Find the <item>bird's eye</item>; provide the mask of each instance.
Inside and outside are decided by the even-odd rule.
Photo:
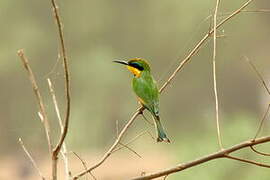
[[[143,66],[135,62],[131,62],[130,64],[129,62],[129,66],[131,66],[141,71],[145,70],[144,69]]]

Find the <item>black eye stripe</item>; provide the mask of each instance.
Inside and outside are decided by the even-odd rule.
[[[128,64],[130,65],[128,66],[131,66],[141,71],[145,69],[140,65],[138,63],[132,62]]]

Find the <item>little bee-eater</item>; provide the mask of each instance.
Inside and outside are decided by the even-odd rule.
[[[140,58],[135,58],[128,61],[129,62],[123,61],[114,61],[114,62],[122,64],[126,66],[127,68],[134,76],[132,83],[133,89],[138,98],[139,103],[146,109],[151,113],[154,118],[155,125],[157,132],[157,142],[170,142],[170,141],[167,137],[162,126],[159,115],[159,91],[156,82],[151,74],[151,70],[149,64],[144,60]]]

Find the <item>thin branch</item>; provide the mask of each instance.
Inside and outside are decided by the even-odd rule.
[[[230,153],[235,152],[242,149],[252,146],[265,143],[268,142],[270,142],[270,136],[266,136],[268,137],[262,137],[255,140],[251,139],[252,140],[245,141],[241,143],[228,148],[205,156],[195,160],[180,164],[179,164],[174,167],[170,168],[146,175],[132,178],[132,180],[147,180],[156,178],[171,174],[177,172],[182,171],[189,168],[194,167],[200,164],[208,162],[215,159],[224,158],[230,154]]]
[[[154,136],[150,133],[152,132],[147,131],[148,135],[154,140],[155,140]]]
[[[178,72],[183,68],[185,64],[189,62],[191,58],[192,57],[196,54],[201,47],[213,33],[214,31],[214,29],[211,29],[195,46],[188,55],[184,58],[176,69],[169,78],[163,85],[160,89],[159,91],[160,93],[164,91],[164,90],[168,85],[175,77]],[[247,2],[243,4],[240,8],[236,10],[226,18],[223,20],[218,24],[217,23],[216,29],[220,28],[221,26],[229,20],[234,17],[238,14],[245,8],[254,0],[248,0]]]
[[[239,12],[244,13],[269,13],[270,11],[270,9],[261,9],[247,10],[244,9]],[[231,12],[226,12],[228,13],[224,13],[218,14],[218,18],[223,18],[223,17],[231,14]],[[208,20],[208,19],[212,18],[213,15],[211,14],[207,16],[203,21],[203,22]]]
[[[140,111],[144,110],[145,109],[141,107],[140,109],[136,111],[128,122],[120,132],[118,137],[113,144],[109,149],[97,163],[91,167],[86,170],[88,171],[83,171],[79,173],[73,177],[73,180],[75,180],[82,176],[88,172],[100,166],[108,158],[119,143],[123,136],[134,121],[140,113]],[[169,78],[163,85],[160,89],[159,91],[161,94],[164,90],[175,77],[178,72],[183,68],[186,63],[190,61],[191,57],[192,57],[197,53],[200,48],[213,33],[213,29],[210,31],[200,40],[186,57],[179,65]],[[247,2],[243,4],[240,8],[235,11],[230,15],[219,23],[216,27],[217,30],[220,27],[229,20],[238,14],[254,0],[248,0]]]
[[[81,162],[84,167],[85,170],[87,170],[87,165],[85,161],[75,152],[72,151],[72,152]],[[88,172],[91,177],[95,180],[97,180],[97,179],[91,172],[90,170],[89,172]]]
[[[119,124],[117,119],[116,121],[116,137],[118,137],[119,131]]]
[[[127,146],[135,141],[140,137],[148,132],[149,131],[144,131],[142,132],[129,141],[130,142],[125,143],[126,147]],[[112,153],[113,153],[122,149],[123,147],[124,149],[123,145],[122,147],[117,148],[112,151]]]
[[[119,144],[126,148],[132,152],[140,158],[142,158],[142,156],[140,155],[134,150],[125,144],[124,144],[120,142]]]
[[[21,60],[25,68],[28,73],[29,78],[31,82],[34,93],[37,100],[39,109],[39,113],[38,114],[44,126],[44,128],[47,140],[49,152],[52,153],[52,148],[50,136],[50,128],[47,116],[45,109],[44,103],[40,92],[34,75],[32,70],[29,64],[29,62],[27,58],[24,53],[23,49],[17,51],[17,53]]]
[[[31,162],[33,166],[37,171],[42,180],[45,180],[45,178],[40,170],[37,165],[33,158],[29,152],[26,148],[22,140],[20,139],[22,138],[19,138],[19,142],[22,148],[27,156]]]
[[[252,62],[253,61],[250,61],[248,57],[244,56],[245,59],[249,64],[252,68],[256,74],[258,78],[263,85],[265,90],[266,90],[269,95],[270,95],[270,91],[264,79],[261,74],[256,67]],[[268,104],[268,107],[261,121],[258,129],[255,135],[254,139],[257,138],[257,137],[260,132],[264,122],[266,118],[270,108],[270,104]]]
[[[61,116],[60,113],[59,108],[56,97],[55,92],[50,79],[48,78],[47,80],[50,92],[52,97],[55,110],[59,124],[61,131],[62,134],[64,130],[64,129]],[[64,163],[65,171],[66,180],[69,180],[70,174],[68,162],[67,151],[66,143],[64,141],[63,143],[63,147],[61,151],[60,151],[63,158]]]
[[[270,9],[258,9],[256,10],[242,10],[242,12],[253,13],[269,13],[270,11]]]
[[[256,162],[254,161],[249,160],[236,157],[228,155],[225,155],[226,158],[236,160],[236,161],[240,161],[246,163],[252,164],[258,166],[268,168],[270,168],[270,165],[265,164]]]
[[[94,169],[98,167],[111,155],[113,151],[120,142],[123,137],[123,136],[128,129],[144,108],[142,107],[136,111],[128,122],[124,127],[119,134],[119,135],[113,144],[109,149],[97,163],[91,167],[86,170],[81,172],[73,177],[74,180],[78,179],[79,178],[85,174],[92,171]]]
[[[216,123],[217,131],[218,141],[220,149],[224,148],[223,147],[222,144],[220,131],[219,116],[219,104],[217,88],[216,71],[216,41],[217,35],[216,31],[217,21],[217,14],[220,1],[221,0],[217,0],[216,2],[216,6],[215,8],[213,22],[214,26],[213,29],[213,57],[212,61],[213,65],[213,78],[214,88],[215,106]]]
[[[259,79],[262,83],[265,89],[270,96],[270,90],[266,84],[266,83],[260,72],[258,71],[256,67],[252,62],[253,61],[250,61],[248,57],[244,56],[245,60],[247,61],[254,71],[258,77]]]
[[[262,118],[258,129],[253,139],[256,139],[259,134],[261,130],[265,120],[270,109],[270,104],[268,104],[268,107],[266,111],[263,116],[263,118]]]
[[[141,114],[144,120],[148,123],[153,126],[154,124],[146,118],[143,112]]]
[[[251,150],[256,153],[260,155],[266,156],[270,156],[270,154],[268,153],[261,152],[257,150],[252,146],[250,146]]]
[[[62,146],[68,131],[69,120],[70,114],[70,103],[71,99],[70,94],[70,79],[68,66],[68,62],[67,58],[65,45],[64,40],[63,27],[60,18],[57,5],[55,0],[51,0],[52,7],[57,26],[60,40],[61,52],[63,59],[65,84],[66,102],[66,111],[64,124],[64,128],[62,133],[61,134],[59,141],[53,150],[52,161],[53,159],[52,170],[52,176],[53,180],[56,180],[57,178],[57,165],[58,155]]]
[[[63,57],[64,69],[65,74],[65,78],[66,102],[67,100],[66,109],[66,115],[64,125],[64,129],[59,141],[57,145],[54,150],[54,154],[57,155],[59,152],[66,136],[68,129],[69,120],[70,112],[70,79],[68,67],[68,62],[67,58],[65,45],[64,40],[63,29],[59,14],[57,5],[56,4],[55,0],[51,0],[52,6],[53,6],[53,10],[57,25],[59,34],[61,47],[61,52]]]

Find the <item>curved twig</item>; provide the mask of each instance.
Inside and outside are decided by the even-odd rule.
[[[255,149],[254,146],[250,146],[251,150],[256,153],[260,155],[266,156],[270,156],[270,153],[267,153],[261,152]]]
[[[265,164],[256,162],[256,161],[249,160],[236,157],[228,155],[225,155],[225,157],[231,159],[247,163],[262,167],[269,168],[270,168],[270,165]]]
[[[60,39],[61,53],[63,57],[64,71],[65,84],[66,102],[66,111],[64,125],[63,132],[62,130],[61,135],[57,144],[53,150],[52,157],[52,176],[53,180],[56,180],[57,178],[57,165],[58,155],[62,146],[68,131],[69,120],[70,114],[70,103],[71,99],[70,94],[70,78],[69,73],[68,62],[66,53],[66,49],[64,41],[63,27],[61,22],[57,6],[55,0],[51,0],[52,7],[57,26],[58,30],[59,37]]]

